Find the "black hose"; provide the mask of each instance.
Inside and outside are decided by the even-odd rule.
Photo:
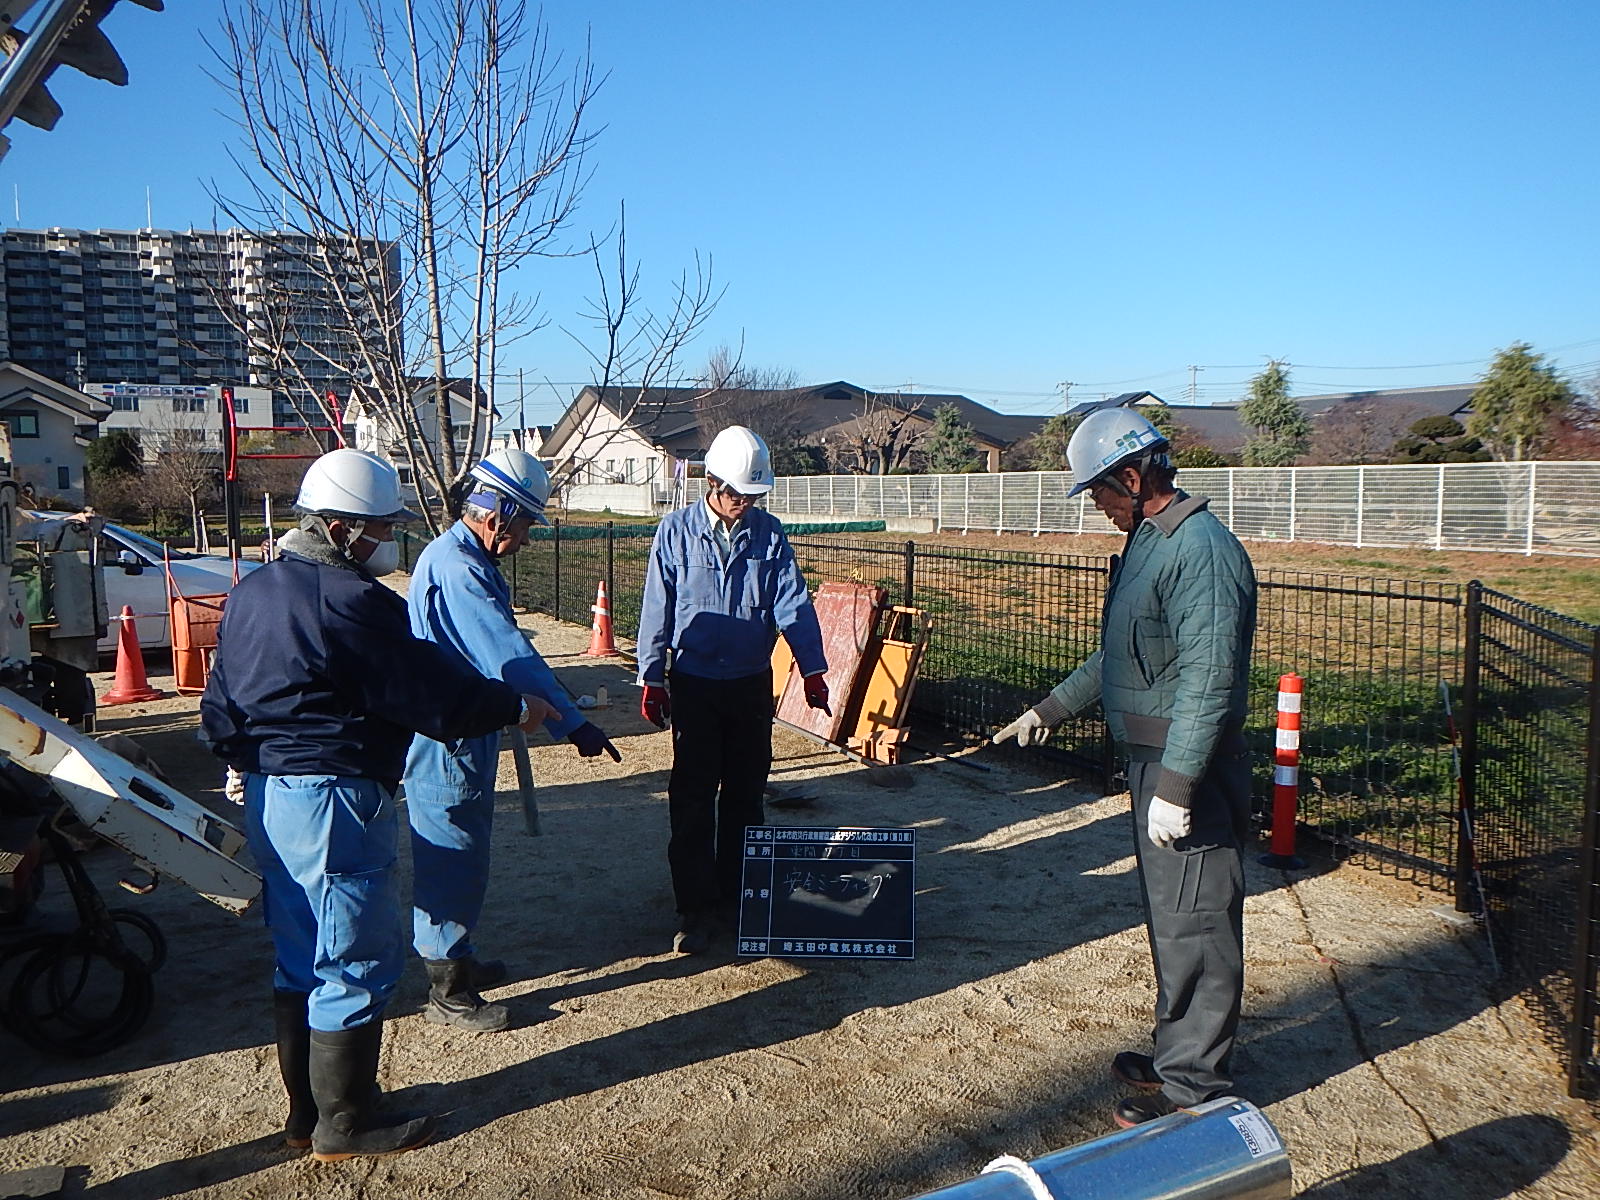
[[[54,1052],[73,1057],[87,1057],[104,1053],[124,1042],[146,1023],[152,1009],[153,987],[150,970],[139,956],[128,949],[109,945],[89,932],[83,930],[47,939],[26,957],[6,993],[1,1014],[9,1027],[21,1037]],[[92,982],[100,985],[99,994],[108,995],[114,986],[116,998],[108,1005],[90,1007],[97,995],[85,992]],[[115,985],[103,978],[106,968],[120,977]]]

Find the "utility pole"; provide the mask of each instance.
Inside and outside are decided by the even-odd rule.
[[[1070,393],[1070,389],[1077,384],[1073,381],[1062,381],[1056,385],[1061,393],[1061,412],[1066,412],[1069,406]]]
[[[1189,405],[1195,405],[1198,403],[1197,388],[1197,374],[1205,368],[1195,365],[1191,365],[1188,367],[1191,377],[1188,392]]]
[[[518,372],[519,396],[519,408],[518,427],[516,435],[516,443],[519,449],[526,449],[526,419],[524,374],[523,369],[519,367]]]

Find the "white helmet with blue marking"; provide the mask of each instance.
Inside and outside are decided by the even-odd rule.
[[[736,491],[746,495],[761,495],[771,491],[775,483],[769,447],[761,437],[747,427],[734,425],[724,429],[716,435],[706,453],[704,461],[705,471]]]
[[[1068,497],[1077,495],[1122,466],[1136,466],[1142,471],[1147,462],[1167,463],[1168,439],[1143,415],[1124,406],[1099,409],[1088,414],[1072,434],[1066,455],[1075,480]]]
[[[471,502],[484,491],[492,493],[503,519],[521,516],[531,518],[536,524],[549,525],[544,513],[550,492],[550,479],[544,467],[532,454],[513,446],[491,453],[472,467],[467,474],[478,486],[468,498]]]

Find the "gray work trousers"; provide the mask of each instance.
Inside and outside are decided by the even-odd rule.
[[[1243,897],[1242,846],[1248,833],[1250,798],[1249,755],[1218,753],[1196,791],[1191,811],[1191,835],[1164,849],[1149,841],[1147,830],[1147,812],[1161,769],[1159,762],[1131,761],[1128,770],[1136,828],[1135,843],[1158,991],[1154,1027],[1154,1066],[1163,1081],[1163,1091],[1176,1105],[1189,1106],[1232,1092],[1230,1060],[1240,1018],[1243,981]]]

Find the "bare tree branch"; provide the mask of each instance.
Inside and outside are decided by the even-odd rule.
[[[238,196],[212,195],[229,220],[248,229],[262,229],[311,284],[316,304],[297,303],[290,287],[232,315],[264,374],[277,377],[296,405],[321,406],[309,376],[343,376],[353,400],[409,469],[434,528],[446,517],[447,498],[469,464],[457,458],[457,436],[470,460],[485,450],[492,421],[492,387],[501,347],[540,324],[535,306],[508,288],[505,274],[536,255],[566,253],[556,242],[573,215],[585,176],[583,158],[592,140],[584,116],[599,84],[586,53],[569,72],[551,50],[544,26],[519,4],[488,0],[226,0],[213,76],[231,96],[244,145],[234,158],[248,181]],[[338,336],[316,340],[296,335],[296,317],[309,322],[314,307],[330,317]],[[432,430],[418,421],[419,396],[432,408]],[[465,406],[468,420],[458,423],[453,409]]]

